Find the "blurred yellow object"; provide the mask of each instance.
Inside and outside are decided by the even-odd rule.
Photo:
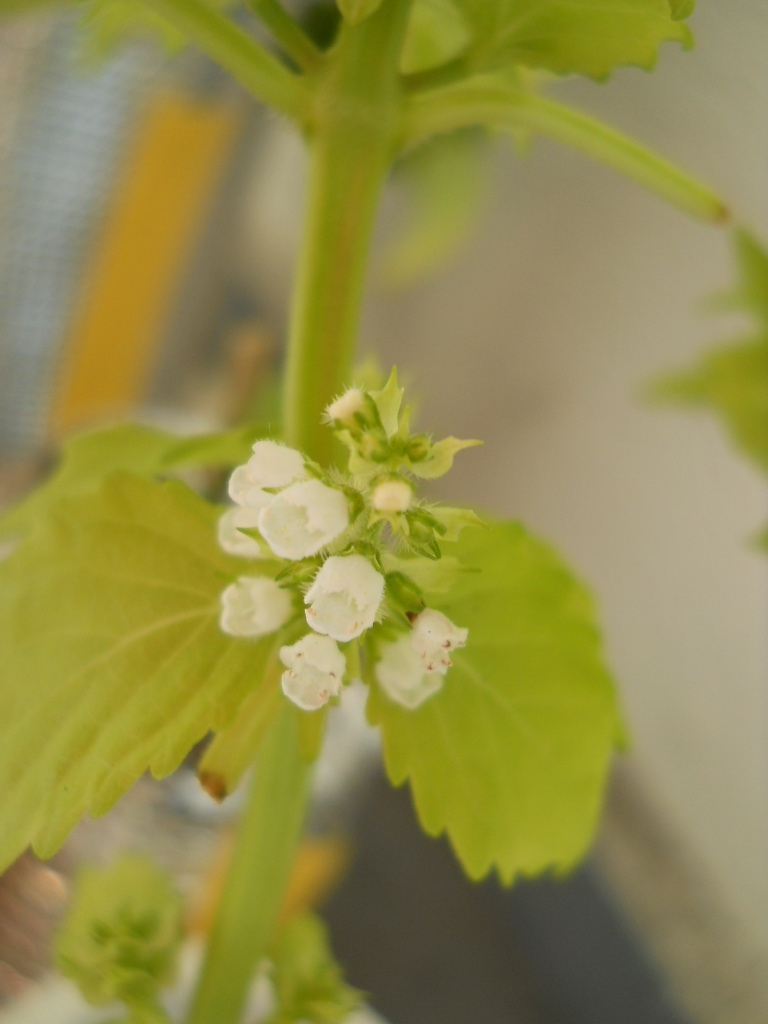
[[[307,838],[299,847],[278,921],[280,923],[308,910],[322,905],[344,875],[351,859],[351,847],[348,841],[339,837]],[[221,847],[207,880],[206,888],[200,903],[193,911],[188,921],[189,930],[193,933],[207,934],[211,926],[226,877],[233,846],[233,835],[228,835]]]
[[[176,93],[154,98],[127,154],[99,239],[95,245],[71,327],[63,349],[62,369],[51,410],[50,431],[55,437],[79,424],[119,413],[140,401],[153,366],[156,350],[162,340],[166,320],[183,275],[185,262],[209,213],[211,202],[231,155],[243,115],[233,104],[208,103]]]

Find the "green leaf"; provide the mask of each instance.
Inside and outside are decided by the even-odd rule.
[[[477,880],[495,867],[504,881],[550,869],[567,871],[585,854],[595,831],[612,750],[623,734],[611,680],[603,661],[590,597],[551,549],[514,524],[497,524],[484,531],[467,531],[456,546],[463,564],[480,570],[459,575],[448,593],[435,596],[429,603],[469,632],[466,649],[455,652],[443,689],[413,712],[394,704],[373,684],[368,705],[369,719],[381,726],[387,774],[395,786],[409,780],[420,822],[430,836],[446,832],[467,873]]]
[[[352,25],[358,24],[374,13],[381,6],[382,0],[336,0],[339,9],[344,19]]]
[[[707,353],[692,370],[661,379],[652,389],[651,396],[657,399],[707,408],[720,415],[733,442],[764,470],[768,472],[768,339],[733,345]]]
[[[755,315],[764,333],[768,339],[768,254],[755,237],[741,228],[734,233],[734,241],[741,282],[733,297],[734,304],[744,308]]]
[[[171,54],[176,54],[188,44],[187,35],[162,14],[150,9],[149,5],[135,0],[74,0],[82,10],[81,23],[85,37],[86,52],[97,59],[108,57],[128,40],[137,36],[148,38]],[[221,10],[233,6],[234,0],[204,0],[204,5],[214,10]]]
[[[277,662],[279,644],[266,642],[258,645],[253,658],[253,677],[261,680],[261,684],[249,694],[241,704],[233,721],[214,736],[198,766],[198,778],[203,788],[217,801],[222,801],[236,789],[243,776],[258,755],[262,742],[285,702],[279,684],[280,669]]]
[[[0,537],[25,531],[43,514],[64,496],[86,493],[93,490],[109,475],[120,470],[143,476],[154,476],[202,466],[228,466],[247,461],[252,443],[265,431],[253,424],[222,433],[182,437],[137,424],[122,424],[79,435],[65,443],[59,466],[46,483],[34,491],[0,520]]]
[[[658,380],[649,391],[650,397],[657,400],[685,404],[710,410],[720,415],[733,442],[764,470],[768,472],[768,254],[754,237],[742,229],[733,234],[740,277],[739,285],[731,294],[729,303],[752,314],[756,321],[756,337],[707,352],[693,367]]]
[[[272,979],[278,1004],[277,1010],[266,1024],[292,1024],[309,1020],[314,1024],[342,1024],[360,1004],[361,994],[346,984],[331,951],[327,929],[321,920],[312,914],[294,919],[281,931],[268,953],[273,965]]]
[[[471,41],[471,33],[463,13],[453,0],[415,0],[411,10],[406,37],[401,58],[400,70],[404,74],[411,74],[437,67],[458,57],[467,49]]]
[[[674,15],[668,0],[532,0],[462,0],[461,6],[473,31],[474,41],[467,60],[477,70],[491,70],[511,65],[541,68],[560,74],[578,73],[597,79],[605,79],[618,66],[635,65],[648,69],[655,64],[659,45],[668,39],[686,46],[692,45],[690,31],[679,19],[686,6],[677,2]]]
[[[77,879],[73,900],[56,941],[56,961],[59,968],[75,982],[86,1000],[95,1006],[120,1001],[137,1010],[148,1009],[154,1020],[160,1019],[154,1010],[159,989],[173,981],[182,937],[182,900],[169,875],[146,858],[128,854],[104,868],[85,869]],[[136,1019],[146,1019],[146,1014],[136,1013]]]
[[[695,8],[695,4],[696,0],[669,0],[672,17],[676,20],[681,20],[689,17],[693,12]]]
[[[400,165],[398,179],[404,188],[407,222],[384,254],[380,272],[384,285],[393,288],[408,286],[433,273],[449,262],[472,235],[488,196],[488,151],[484,134],[470,130],[437,137],[419,148]]]
[[[441,506],[435,506],[430,509],[432,514],[446,531],[442,538],[447,541],[457,541],[462,530],[467,527],[478,526],[482,527],[486,523],[472,510],[459,507]]]
[[[208,731],[225,729],[244,697],[259,685],[260,646],[273,638],[256,643],[223,635],[218,626],[219,593],[242,569],[242,562],[221,552],[214,539],[217,511],[177,481],[162,483],[118,475],[106,481],[97,493],[63,499],[0,568],[0,747],[0,871],[30,843],[41,856],[51,856],[83,813],[104,814],[148,767],[157,778],[169,774]]]
[[[482,444],[484,442],[477,440],[461,440],[453,437],[449,437],[431,444],[426,458],[409,463],[409,469],[416,476],[423,479],[435,479],[441,477],[452,468],[454,457],[459,451]]]
[[[417,556],[413,557],[400,557],[386,551],[382,556],[382,561],[387,572],[402,573],[415,583],[419,589],[433,595],[437,593],[444,593],[450,590],[459,574],[468,570],[452,555],[444,555],[439,560]]]

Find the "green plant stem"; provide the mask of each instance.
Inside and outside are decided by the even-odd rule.
[[[240,1024],[250,983],[267,946],[283,896],[303,823],[307,794],[308,767],[299,753],[297,711],[286,703],[264,741],[238,832],[232,861],[209,940],[207,956],[187,1024]]]
[[[248,0],[248,5],[253,12],[268,29],[285,54],[301,69],[305,71],[316,70],[322,59],[322,54],[296,21],[284,9],[277,0]]]
[[[640,144],[601,122],[571,108],[498,81],[491,76],[479,76],[457,85],[427,91],[410,99],[404,112],[404,145],[414,144],[431,136],[474,125],[536,132],[562,142],[615,169],[700,220],[717,223],[727,221],[730,213],[723,201],[710,189]]]
[[[223,67],[258,99],[301,124],[305,122],[309,103],[303,81],[232,21],[203,0],[139,0],[142,4],[164,17]]]
[[[320,462],[329,462],[332,439],[329,431],[319,429],[324,408],[348,379],[358,326],[370,242],[378,201],[386,175],[398,150],[402,93],[398,64],[411,0],[387,0],[375,13],[356,26],[345,24],[321,74],[315,78],[315,105],[310,136],[310,181],[304,240],[300,256],[290,323],[284,397],[284,432],[286,441],[305,451]]]

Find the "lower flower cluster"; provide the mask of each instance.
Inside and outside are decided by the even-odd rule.
[[[229,494],[234,504],[219,520],[219,545],[232,555],[266,563],[262,574],[240,576],[221,593],[220,627],[232,636],[260,638],[285,628],[288,635],[301,620],[300,606],[309,632],[278,650],[284,668],[281,681],[284,694],[302,710],[315,711],[340,695],[345,676],[349,676],[348,659],[339,644],[347,645],[373,630],[366,652],[373,662],[373,677],[389,699],[412,710],[442,688],[452,651],[465,645],[468,631],[455,625],[439,611],[427,607],[412,585],[407,609],[398,598],[403,588],[388,588],[381,555],[393,538],[418,534],[420,544],[433,516],[413,502],[413,487],[398,465],[398,474],[387,463],[346,478],[324,473],[296,450],[273,440],[258,440],[247,464],[237,467],[229,480]],[[351,398],[336,400],[327,412],[345,434],[357,421],[363,443],[367,429],[381,449],[389,437],[377,412],[375,396],[351,388]],[[374,629],[386,618],[387,628]],[[437,543],[430,534],[430,551]]]

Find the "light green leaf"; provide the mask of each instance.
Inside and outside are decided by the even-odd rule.
[[[409,469],[416,476],[423,479],[435,479],[445,474],[452,468],[454,457],[459,451],[482,444],[484,442],[477,440],[462,440],[452,437],[448,437],[431,445],[427,457],[420,461],[409,463]]]
[[[388,381],[381,390],[371,391],[370,395],[376,405],[387,436],[392,437],[398,430],[400,408],[404,394],[404,389],[398,386],[397,369],[393,367]]]
[[[419,589],[429,594],[448,592],[459,574],[468,570],[452,555],[445,555],[439,559],[434,559],[417,556],[413,557],[401,557],[385,551],[381,557],[386,572],[399,572],[410,578]]]
[[[734,241],[740,276],[739,286],[731,293],[729,304],[747,310],[756,319],[756,332],[753,338],[722,347],[705,354],[693,367],[659,380],[650,389],[650,397],[658,400],[675,402],[708,409],[719,414],[733,442],[764,470],[768,472],[768,254],[756,239],[743,229],[734,232]]]
[[[380,273],[384,286],[394,288],[409,286],[440,269],[452,259],[469,238],[478,221],[488,195],[488,149],[484,133],[470,130],[437,137],[415,151],[399,168],[398,180],[403,186],[407,219],[401,233],[397,234],[383,256]]]
[[[468,58],[470,64],[478,70],[490,70],[512,65],[546,69],[559,74],[576,73],[603,80],[618,66],[635,65],[648,69],[655,64],[659,44],[672,39],[688,47],[691,43],[690,31],[679,19],[684,6],[677,3],[674,16],[668,0],[610,0],[604,3],[593,0],[462,0],[461,6],[473,31],[474,39]]]
[[[689,17],[693,12],[695,8],[695,4],[696,0],[669,0],[672,17],[677,20],[681,20]]]
[[[721,415],[732,440],[764,470],[768,471],[768,339],[725,347],[706,354],[694,368],[686,372],[662,379],[654,387],[651,393],[653,398],[707,408]]]
[[[443,539],[447,541],[454,541],[458,540],[461,532],[465,527],[484,526],[484,522],[473,510],[458,507],[442,506],[435,506],[430,508],[431,513],[446,530]]]
[[[602,658],[590,597],[552,550],[514,524],[497,524],[484,531],[468,531],[456,546],[463,564],[481,571],[459,575],[448,594],[437,595],[430,603],[469,632],[466,649],[456,651],[442,690],[413,712],[394,704],[373,684],[368,707],[369,720],[381,726],[387,773],[395,786],[409,780],[420,822],[430,836],[446,832],[462,864],[471,878],[480,878],[495,867],[505,883],[517,876],[571,868],[586,852],[596,827],[612,749],[622,736],[615,695]]]
[[[138,0],[74,0],[82,10],[81,23],[84,31],[86,51],[89,55],[98,59],[108,57],[129,39],[138,36],[150,39],[172,55],[184,48],[188,41],[186,34],[165,17]],[[224,9],[233,5],[233,0],[204,0],[204,5],[214,9]]]
[[[56,961],[61,971],[74,981],[87,1001],[96,1006],[120,1000],[136,1010],[149,1009],[153,1020],[166,1019],[165,1015],[152,1014],[160,988],[173,981],[178,953],[181,945],[183,904],[171,878],[151,861],[141,856],[128,854],[104,868],[90,868],[81,873],[76,882],[73,900],[56,941]],[[136,1019],[149,1019],[137,1011]]]
[[[339,9],[344,19],[351,24],[355,25],[361,22],[371,15],[381,6],[382,0],[336,0]]]
[[[280,670],[277,661],[279,644],[263,642],[254,650],[252,667],[254,679],[261,679],[261,684],[250,693],[241,704],[233,721],[221,731],[216,733],[201,760],[198,769],[198,778],[203,788],[217,801],[222,801],[236,789],[242,778],[257,756],[263,740],[285,702],[279,684]]]
[[[753,235],[742,229],[734,232],[734,243],[741,280],[738,288],[733,296],[734,305],[743,307],[755,315],[764,334],[768,339],[768,253]]]
[[[177,481],[160,483],[121,475],[107,480],[97,493],[63,499],[0,568],[0,790],[0,871],[30,843],[41,856],[51,856],[83,813],[104,814],[148,767],[159,778],[174,770],[192,746],[210,730],[225,729],[243,699],[259,685],[260,643],[226,636],[218,628],[219,593],[242,570],[242,563],[220,551],[214,539],[217,511]]]
[[[65,496],[85,493],[94,490],[105,477],[118,471],[125,471],[144,476],[164,475],[175,471],[202,466],[230,466],[247,460],[253,442],[264,433],[263,428],[252,424],[222,433],[182,437],[138,424],[122,424],[79,435],[65,443],[59,465],[48,481],[0,519],[0,536],[6,536],[26,530],[43,514]]]
[[[411,12],[399,70],[404,74],[417,73],[443,64],[460,56],[467,48],[471,40],[471,33],[463,13],[453,0],[415,0]]]

